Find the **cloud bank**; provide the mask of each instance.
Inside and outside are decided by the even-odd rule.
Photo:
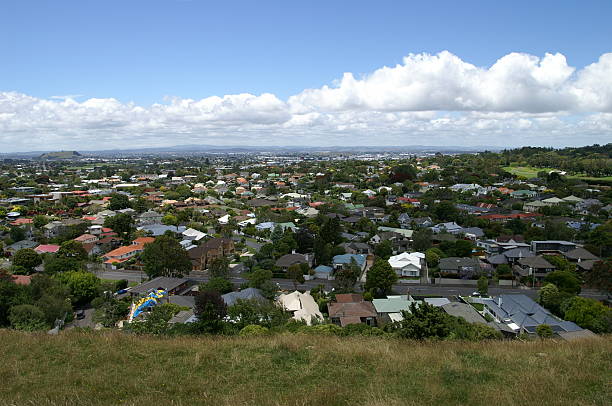
[[[487,145],[506,146],[529,145],[571,145],[612,141],[612,53],[604,54],[595,62],[579,70],[569,66],[564,55],[557,53],[541,57],[518,53],[506,54],[490,67],[477,67],[444,50],[438,54],[411,54],[395,67],[383,67],[361,78],[347,72],[334,84],[305,90],[284,100],[268,92],[260,95],[244,94],[206,97],[200,100],[170,98],[164,103],[142,106],[113,99],[92,98],[79,102],[71,95],[42,99],[12,91],[0,93],[0,139],[3,152],[62,148],[81,149],[119,148],[205,143],[224,145],[340,145],[446,145]]]

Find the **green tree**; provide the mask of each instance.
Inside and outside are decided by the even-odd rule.
[[[432,244],[432,231],[427,228],[426,229],[422,229],[414,232],[412,237],[413,239],[412,246],[415,251],[423,252],[431,248]]]
[[[112,230],[120,235],[127,234],[131,233],[133,226],[133,218],[128,214],[124,213],[120,213],[111,217],[107,217],[104,221],[104,226],[112,229]]]
[[[611,331],[611,310],[600,302],[590,298],[586,298],[575,296],[567,301],[563,306],[564,310],[564,318],[577,324],[581,327],[588,329],[596,333],[607,333]]]
[[[47,217],[43,215],[35,215],[33,219],[33,223],[34,227],[39,229],[43,227],[44,225],[48,224],[49,221]]]
[[[237,329],[241,329],[249,325],[259,325],[269,328],[282,326],[291,318],[290,314],[280,307],[270,302],[264,302],[253,299],[248,300],[238,299],[233,305],[228,307],[227,314],[230,319]]]
[[[361,269],[353,257],[350,264],[344,266],[334,271],[336,289],[341,292],[349,292],[353,291],[355,284],[361,273]]]
[[[9,233],[10,239],[14,242],[18,242],[24,240],[26,236],[26,234],[23,228],[19,227],[11,227]]]
[[[153,307],[146,317],[139,317],[130,324],[129,328],[136,333],[141,334],[163,335],[168,333],[170,329],[169,321],[180,310],[176,305],[169,303],[165,303]]]
[[[600,290],[607,293],[612,293],[612,259],[606,259],[594,263],[592,269],[588,271],[584,274],[585,281],[589,286]]]
[[[470,257],[472,254],[473,247],[473,243],[469,241],[465,240],[457,240],[455,243],[454,252],[454,256],[461,257]]]
[[[146,245],[142,254],[141,258],[145,266],[145,272],[152,278],[160,276],[176,277],[180,277],[190,272],[192,268],[192,264],[187,253],[177,240],[167,235],[163,235],[156,238],[154,242]]]
[[[439,249],[435,248],[431,248],[425,251],[425,257],[428,267],[433,268],[433,267],[437,267],[441,258],[441,252]]]
[[[227,315],[227,307],[219,292],[208,290],[206,290],[199,293],[195,298],[195,303],[194,312],[199,321],[208,322],[219,322]]]
[[[229,260],[225,257],[220,257],[213,260],[208,268],[209,275],[214,278],[227,278],[229,274]]]
[[[481,295],[486,296],[488,293],[488,287],[489,281],[487,277],[486,276],[482,276],[478,279],[477,283],[477,287],[478,291]]]
[[[61,244],[60,248],[57,254],[58,257],[72,258],[78,261],[86,261],[88,257],[87,251],[86,251],[81,243],[77,241],[71,240],[65,242]]]
[[[88,303],[97,296],[101,283],[100,279],[90,272],[80,271],[70,271],[68,272],[63,272],[56,275],[55,278],[59,280],[68,287],[74,304],[79,305],[83,305]]]
[[[162,219],[162,223],[165,225],[170,225],[177,226],[179,223],[178,219],[175,215],[168,213]]]
[[[220,277],[213,277],[207,282],[200,285],[199,290],[213,290],[218,292],[221,294],[225,294],[233,291],[233,287],[232,283],[228,280],[224,278]]]
[[[271,280],[273,276],[273,274],[271,270],[259,268],[250,273],[247,277],[249,280],[249,286],[255,288],[260,289],[264,283]]]
[[[30,331],[34,331],[46,329],[48,326],[45,320],[45,315],[41,309],[31,304],[23,304],[15,306],[10,309],[9,319],[12,327],[18,330]]]
[[[536,334],[541,338],[551,338],[554,334],[553,330],[551,326],[547,324],[541,324],[536,327]]]
[[[421,340],[429,338],[447,338],[451,333],[451,327],[448,316],[441,308],[432,306],[424,302],[418,306],[414,303],[411,304],[410,311],[402,311],[403,320],[393,325],[393,330],[396,335],[402,338]]]
[[[546,275],[543,282],[551,283],[555,284],[560,291],[567,292],[571,294],[576,294],[580,293],[581,289],[581,285],[580,281],[575,273],[567,271],[553,271]]]
[[[393,255],[393,246],[391,241],[390,240],[386,240],[381,242],[377,245],[376,246],[374,250],[374,254],[378,257],[387,260]]]
[[[369,290],[373,290],[378,293],[384,294],[390,292],[394,283],[396,283],[399,278],[387,260],[377,258],[372,266],[368,271],[366,277],[365,289]]]
[[[42,259],[40,255],[34,250],[29,248],[24,248],[26,249],[21,249],[16,252],[13,257],[13,265],[22,267],[26,269],[28,273],[33,272],[35,267],[42,264]]]
[[[124,194],[114,193],[116,194],[111,195],[111,199],[109,201],[109,209],[114,211],[119,210],[125,209],[130,207],[130,204],[128,196]]]
[[[302,284],[306,281],[305,280],[302,268],[299,264],[292,264],[287,270],[287,278],[292,280],[294,284],[294,289],[297,289],[298,284]]]

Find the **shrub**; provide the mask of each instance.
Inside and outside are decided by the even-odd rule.
[[[239,335],[242,336],[256,336],[267,335],[269,332],[268,328],[258,325],[248,325],[246,326],[240,330]]]
[[[45,314],[41,309],[33,305],[27,304],[23,304],[12,307],[9,314],[9,320],[13,328],[26,331],[32,331],[41,330],[47,328],[47,324],[45,322]]]

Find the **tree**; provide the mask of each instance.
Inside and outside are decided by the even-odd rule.
[[[607,333],[612,331],[611,320],[611,310],[597,300],[575,296],[563,304],[564,319],[577,323],[580,327],[588,329],[596,333]]]
[[[402,183],[408,180],[415,180],[417,176],[417,172],[415,167],[409,164],[404,164],[397,166],[392,169],[389,177],[390,181],[394,183],[398,182]]]
[[[477,283],[477,287],[478,291],[481,295],[486,296],[488,293],[488,287],[489,281],[487,277],[486,276],[482,276],[478,279]]]
[[[55,256],[45,258],[44,268],[45,272],[49,274],[54,274],[62,272],[73,271],[78,271],[83,269],[83,262],[75,259],[76,258],[70,258]]]
[[[237,329],[241,329],[249,325],[260,325],[269,328],[282,326],[291,318],[290,314],[280,307],[270,302],[264,302],[253,299],[248,300],[238,299],[233,305],[228,307],[227,314],[230,319]]]
[[[115,211],[125,209],[130,207],[129,199],[127,195],[115,193],[116,194],[111,195],[111,199],[109,201],[109,209]]]
[[[351,261],[349,265],[345,265],[339,269],[334,272],[335,276],[335,284],[337,289],[341,292],[352,292],[355,284],[361,273],[361,269],[358,265],[354,258],[351,258]]]
[[[273,274],[271,270],[259,268],[250,273],[247,277],[250,280],[249,285],[254,288],[260,289],[265,282],[272,280]]]
[[[88,257],[87,251],[86,251],[81,243],[77,241],[71,240],[65,242],[61,244],[60,248],[57,254],[58,257],[71,258],[80,261],[86,261]]]
[[[93,298],[97,296],[101,281],[93,273],[82,271],[71,271],[59,273],[55,277],[68,287],[74,304],[79,305],[83,305],[89,303]]]
[[[195,298],[195,303],[194,312],[199,321],[212,322],[219,322],[227,315],[227,308],[225,303],[219,292],[208,290],[206,290],[199,293]]]
[[[425,257],[428,267],[433,268],[433,267],[437,267],[441,258],[442,258],[444,254],[440,249],[436,248],[431,248],[425,251]]]
[[[393,252],[393,246],[391,241],[390,240],[386,240],[381,242],[375,247],[374,252],[375,255],[383,259],[387,260],[392,256]]]
[[[46,216],[42,215],[37,215],[33,217],[33,223],[34,227],[39,229],[43,227],[44,225],[48,224],[48,220],[49,221]]]
[[[319,234],[319,238],[323,240],[325,243],[329,243],[333,245],[336,245],[342,242],[341,234],[342,230],[339,219],[336,217],[327,220],[322,226]]]
[[[427,228],[425,229],[418,230],[413,233],[413,238],[412,247],[417,251],[422,252],[427,250],[431,248],[432,244],[432,231]]]
[[[213,260],[208,268],[209,275],[214,278],[227,278],[229,274],[229,260],[225,257],[221,257]]]
[[[190,272],[192,268],[192,264],[187,252],[179,243],[176,239],[166,235],[163,235],[156,238],[154,242],[146,245],[142,254],[141,258],[145,266],[145,271],[150,278],[161,276],[176,277],[180,277]]]
[[[546,275],[544,279],[544,282],[552,283],[556,285],[559,290],[563,292],[567,292],[571,294],[576,294],[580,293],[581,289],[581,284],[578,278],[575,273],[567,271],[553,271]]]
[[[436,205],[433,211],[435,216],[442,221],[452,221],[456,220],[458,214],[458,210],[452,202],[448,201],[443,201]]]
[[[585,281],[589,286],[600,290],[607,293],[612,293],[612,259],[606,259],[594,263],[592,269],[588,271],[584,274]]]
[[[10,309],[9,318],[12,327],[18,330],[30,331],[34,331],[46,329],[48,326],[45,320],[45,315],[41,309],[31,304],[24,304],[15,306]]]
[[[466,240],[462,240],[460,239],[455,242],[454,252],[454,256],[461,257],[470,257],[472,254],[473,246],[472,242]]]
[[[19,227],[11,227],[9,233],[10,239],[14,242],[18,242],[24,240],[26,236],[26,234],[23,228]]]
[[[553,330],[551,326],[547,324],[541,324],[536,327],[536,334],[541,338],[551,338],[554,334]]]
[[[293,280],[294,285],[294,289],[298,290],[297,289],[297,284],[302,284],[306,281],[305,280],[302,268],[299,264],[292,264],[287,270],[287,278]]]
[[[42,259],[40,255],[34,250],[29,248],[24,248],[26,249],[21,249],[16,252],[13,257],[13,265],[22,267],[26,269],[28,273],[33,272],[35,267],[42,264]]]
[[[432,306],[425,302],[418,306],[414,303],[411,304],[410,311],[401,311],[404,319],[393,326],[395,334],[403,338],[421,340],[428,338],[447,338],[451,333],[451,327],[448,316],[441,308]]]
[[[224,278],[220,277],[213,277],[207,282],[200,285],[199,290],[213,290],[218,292],[221,294],[225,294],[233,291],[233,287],[232,283],[228,280]]]
[[[124,213],[120,213],[111,217],[107,217],[104,221],[104,226],[112,229],[112,230],[120,235],[124,234],[128,234],[132,231],[133,223],[133,218],[128,214]]]
[[[384,294],[390,292],[393,284],[397,282],[398,278],[397,274],[392,268],[387,260],[377,258],[372,266],[367,273],[366,278],[365,289],[372,290]]]
[[[164,303],[153,307],[149,313],[142,319],[139,318],[130,324],[130,329],[137,333],[159,335],[166,334],[170,328],[169,321],[180,310],[177,305],[169,303]]]
[[[179,223],[178,218],[172,214],[168,213],[162,219],[162,223],[165,225],[170,225],[177,226]]]

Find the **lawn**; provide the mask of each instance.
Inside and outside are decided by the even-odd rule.
[[[0,330],[0,405],[245,405],[540,405],[609,405],[611,400],[612,342],[611,337],[569,343],[554,341],[464,343],[460,342],[423,343],[379,338],[347,338],[287,334],[264,337],[239,338],[201,337],[160,338],[132,336],[119,333],[65,332],[57,336]]]
[[[515,175],[528,179],[532,178],[537,177],[537,173],[541,171],[550,171],[555,169],[553,168],[538,168],[527,166],[511,166],[507,167],[503,167],[504,170]],[[595,182],[599,181],[606,182],[612,182],[612,176],[602,177],[591,177],[584,175],[567,175],[566,178],[580,179],[586,181],[591,181]]]

